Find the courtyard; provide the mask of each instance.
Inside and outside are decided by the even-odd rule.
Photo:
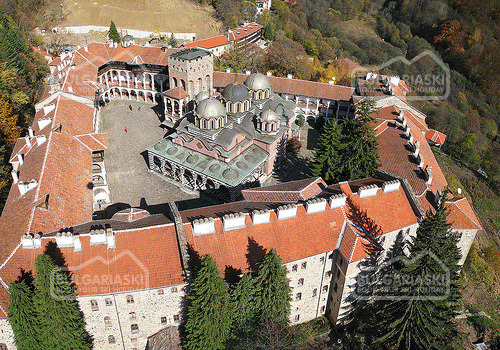
[[[114,100],[101,109],[101,131],[108,134],[108,148],[105,152],[104,161],[110,193],[111,202],[107,207],[105,212],[97,212],[95,217],[109,217],[119,210],[131,207],[138,207],[146,209],[152,214],[165,212],[167,202],[172,201],[179,202],[180,209],[208,205],[216,203],[213,199],[186,188],[156,173],[149,172],[144,150],[163,137],[165,132],[160,126],[163,115],[160,106],[149,103],[125,100]]]

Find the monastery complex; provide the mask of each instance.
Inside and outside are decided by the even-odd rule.
[[[377,107],[374,125],[379,142],[381,166],[375,177],[328,185],[320,178],[311,178],[263,187],[258,186],[272,174],[284,153],[286,141],[301,132],[295,121],[299,116],[316,119],[319,115],[337,119],[354,117],[354,105],[363,98],[354,88],[249,72],[242,74],[213,71],[213,51],[199,46],[174,49],[136,46],[131,39],[122,45],[93,43],[61,56],[50,63],[51,72],[46,93],[36,107],[36,115],[27,135],[18,139],[11,157],[13,184],[0,220],[0,345],[15,350],[12,331],[7,321],[9,285],[22,271],[32,271],[35,257],[46,252],[59,251],[74,279],[78,301],[96,349],[160,349],[162,341],[172,336],[183,319],[185,291],[190,275],[190,260],[210,253],[224,276],[249,272],[251,261],[262,257],[264,251],[275,248],[287,269],[292,291],[290,322],[296,324],[324,315],[334,324],[342,321],[362,261],[375,252],[389,249],[396,240],[414,235],[422,218],[443,199],[449,210],[453,229],[462,233],[460,244],[464,261],[474,238],[482,226],[466,198],[442,198],[447,182],[428,144],[441,144],[446,137],[428,128],[424,115],[406,102],[407,85],[397,78],[371,75],[365,79],[374,82]],[[112,217],[96,219],[93,215],[98,208],[112,203],[104,162],[109,138],[101,129],[103,111],[114,100],[141,101],[160,111],[165,137],[153,140],[146,150],[143,172],[150,172],[195,190],[218,192],[226,203],[182,210],[173,202],[167,202],[168,211],[158,214],[139,208],[130,208],[116,212]]]

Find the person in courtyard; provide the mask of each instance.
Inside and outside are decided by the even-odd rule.
[[[129,132],[128,131],[128,128],[126,126],[125,128],[125,133]]]
[[[129,109],[132,110],[132,107],[130,103],[129,105]]]
[[[139,111],[141,111],[141,107],[139,105],[138,110]]]

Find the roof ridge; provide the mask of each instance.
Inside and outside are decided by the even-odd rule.
[[[456,204],[458,202],[462,200],[463,199],[465,199],[469,205],[468,201],[465,196],[459,200],[455,202],[452,202],[464,215],[480,229],[482,229],[481,225],[473,220],[468,214],[463,211],[461,207]],[[474,209],[471,205],[471,208],[475,215]],[[446,203],[448,203],[447,201]],[[477,216],[476,217],[477,219]]]

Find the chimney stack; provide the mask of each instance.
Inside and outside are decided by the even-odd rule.
[[[214,223],[214,219],[210,217],[211,218],[195,219],[192,224],[193,228],[193,234],[194,236],[212,233],[216,232]]]
[[[402,127],[405,128],[407,126],[407,122],[406,117],[402,114],[404,113],[400,112],[402,116],[401,123],[402,123]]]
[[[395,191],[399,189],[400,187],[400,181],[398,180],[394,180],[383,183],[382,187],[384,193]]]
[[[332,209],[345,206],[347,197],[345,194],[335,194],[330,197],[329,203],[330,209]]]
[[[290,204],[286,205],[278,206],[277,210],[277,214],[278,220],[281,220],[294,217],[296,216],[297,209],[297,205],[295,204]]]
[[[410,131],[409,136],[409,141],[408,139],[409,144],[412,144],[414,140],[414,136]]]
[[[228,214],[223,216],[223,227],[225,231],[246,227],[245,220],[245,214],[240,212],[241,213],[234,213]]]
[[[419,140],[416,140],[414,144],[414,148],[413,155],[416,159],[417,158],[419,154],[420,142]]]
[[[322,198],[316,198],[310,200],[306,202],[306,213],[309,214],[318,212],[325,211],[326,207],[326,199]]]
[[[31,143],[30,137],[29,136],[25,136],[25,138],[26,144],[28,148],[31,148],[32,144]]]
[[[267,209],[263,210],[255,210],[252,212],[252,216],[253,224],[269,223],[270,221],[270,211]]]
[[[405,128],[404,127],[404,132],[407,137],[409,137],[410,132],[410,128],[407,124]]]
[[[18,174],[16,170],[13,170],[11,173],[13,180],[13,184],[15,184],[19,181]]]
[[[423,169],[424,163],[424,158],[422,154],[419,154],[417,159],[418,161],[418,165],[423,171],[424,167]]]
[[[432,183],[433,178],[432,171],[432,165],[428,165],[426,168],[426,174],[427,180],[426,184],[429,185],[433,184]]]
[[[107,247],[109,249],[116,248],[115,237],[114,232],[113,232],[111,227],[107,227],[106,229],[106,233]]]
[[[226,73],[231,73],[231,69],[230,68],[226,68]]]
[[[369,185],[360,187],[358,190],[359,199],[360,198],[364,198],[376,195],[379,188],[376,184],[372,184],[374,185]]]
[[[272,72],[270,71],[268,71],[267,74],[267,76],[272,76]]]
[[[32,127],[30,127],[32,126],[28,127],[28,133],[30,138],[33,138],[34,137],[34,133]]]

